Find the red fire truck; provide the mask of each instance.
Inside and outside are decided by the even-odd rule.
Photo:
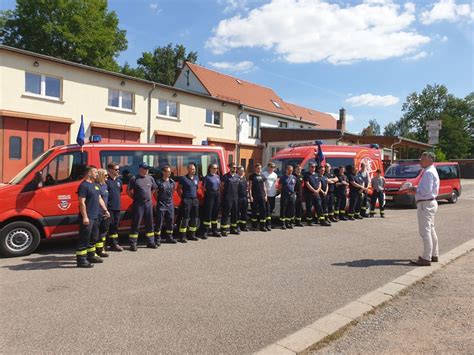
[[[101,144],[91,143],[84,145],[82,149],[77,145],[70,145],[54,147],[45,152],[20,172],[8,184],[0,184],[0,254],[4,256],[24,256],[34,251],[42,239],[61,237],[73,237],[77,235],[79,215],[77,189],[83,177],[83,170],[86,165],[92,165],[106,169],[109,162],[117,162],[120,166],[120,171],[124,185],[128,183],[129,179],[138,172],[138,165],[145,160],[152,168],[150,174],[158,174],[162,166],[167,164],[171,167],[173,179],[185,175],[189,163],[196,163],[197,174],[201,176],[206,174],[207,166],[212,163],[218,164],[221,175],[227,172],[223,147],[181,145],[115,144]],[[125,186],[122,195],[122,211],[124,217],[120,226],[123,231],[130,223],[130,213],[131,199],[126,195]],[[181,200],[176,192],[174,198],[176,207]]]

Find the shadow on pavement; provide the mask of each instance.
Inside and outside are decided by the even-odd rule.
[[[41,270],[45,270],[61,268],[75,268],[76,266],[75,256],[70,254],[69,256],[65,256],[49,255],[31,258],[29,257],[21,260],[26,261],[25,263],[14,265],[8,265],[2,267],[15,271]]]
[[[375,266],[414,266],[410,264],[410,260],[404,259],[362,259],[358,260],[336,263],[331,264],[337,266],[358,267],[361,268]]]

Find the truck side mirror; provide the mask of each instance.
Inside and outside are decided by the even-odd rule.
[[[33,180],[35,188],[42,188],[43,186],[43,176],[41,171],[37,171],[39,172],[36,172]]]

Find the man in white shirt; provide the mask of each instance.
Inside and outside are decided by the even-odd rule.
[[[412,261],[412,263],[421,266],[430,266],[432,262],[437,262],[439,254],[438,245],[438,238],[435,230],[434,219],[438,206],[436,199],[438,195],[440,182],[437,171],[433,164],[435,157],[433,153],[429,152],[425,152],[421,154],[420,164],[423,169],[421,178],[417,188],[413,187],[411,189],[416,192],[415,197],[417,208],[417,212],[419,232],[424,244],[423,256],[419,256],[417,260]]]
[[[261,174],[265,177],[265,185],[267,193],[267,208],[266,227],[269,232],[271,229],[271,218],[273,211],[275,207],[275,200],[278,193],[277,188],[277,184],[278,176],[274,171],[275,167],[274,163],[270,162],[267,166],[267,171],[265,171]]]

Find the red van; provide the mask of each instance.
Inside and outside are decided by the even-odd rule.
[[[8,184],[0,184],[0,254],[6,256],[24,256],[34,251],[42,239],[78,236],[78,202],[77,189],[83,177],[83,170],[86,165],[93,165],[106,169],[108,163],[117,162],[120,166],[120,172],[124,185],[128,184],[129,179],[138,172],[138,166],[143,160],[155,169],[150,169],[150,175],[159,174],[162,166],[166,164],[170,165],[173,178],[187,174],[187,163],[195,163],[199,177],[206,175],[207,166],[212,163],[217,163],[222,174],[227,173],[223,147],[180,145],[116,144],[84,144],[82,151],[78,145],[54,147],[45,152],[20,172]],[[120,229],[125,230],[130,223],[130,213],[131,199],[127,196],[125,186],[122,195],[122,208],[124,216]],[[176,206],[181,201],[176,192],[174,198]],[[199,194],[202,198],[202,189]]]
[[[360,168],[360,164],[364,162],[371,177],[378,168],[383,171],[382,156],[381,151],[374,146],[356,146],[334,145],[325,145],[321,145],[324,157],[323,166],[327,161],[334,169],[343,166],[352,165]],[[286,165],[298,165],[302,166],[303,171],[308,171],[309,164],[315,162],[315,157],[318,151],[317,145],[312,141],[307,143],[298,143],[279,151],[271,160],[276,166],[275,172],[279,175],[283,174]]]
[[[396,164],[392,164],[385,172],[386,185],[385,188],[385,199],[387,203],[391,203],[416,207],[415,198],[415,193],[408,189],[413,186],[417,187],[421,177],[421,173],[422,169],[419,160],[399,160]],[[451,203],[456,203],[458,198],[461,194],[460,169],[457,162],[435,162],[434,165],[436,167],[440,180],[440,184],[438,200],[446,199]]]

